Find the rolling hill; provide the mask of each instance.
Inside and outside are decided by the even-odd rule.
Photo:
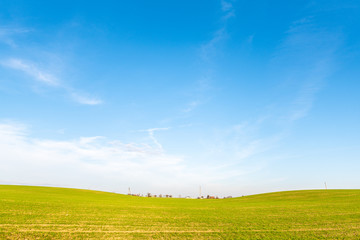
[[[0,185],[0,239],[99,239],[142,239],[146,238],[167,239],[295,239],[360,239],[360,190],[307,190],[269,193],[229,199],[200,200],[194,199],[143,198],[105,192],[62,188]]]

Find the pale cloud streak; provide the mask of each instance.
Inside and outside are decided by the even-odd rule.
[[[56,140],[32,137],[29,130],[26,126],[16,123],[9,122],[0,124],[0,173],[0,183],[59,186],[97,189],[111,191],[125,192],[130,185],[135,191],[145,193],[155,189],[163,193],[178,194],[191,194],[194,189],[196,194],[198,183],[206,184],[209,190],[214,186],[227,179],[237,177],[253,172],[253,168],[245,168],[240,171],[217,164],[197,165],[188,165],[184,157],[168,154],[154,136],[155,131],[165,131],[169,128],[155,128],[144,130],[158,143],[154,146],[144,143],[125,143],[101,136],[83,137],[67,140]],[[217,194],[223,194],[219,190]]]
[[[251,122],[246,122],[239,124],[216,130],[213,134],[206,139],[204,141],[207,156],[204,158],[211,159],[226,159],[221,166],[228,167],[232,167],[236,166],[237,170],[239,165],[242,168],[254,168],[254,166],[262,165],[262,166],[266,165],[267,158],[258,157],[274,149],[278,143],[282,140],[283,134],[281,131],[265,135],[261,133],[264,127],[262,121],[255,121]]]
[[[199,81],[197,81],[191,92],[193,96],[193,98],[182,111],[183,113],[187,114],[193,111],[202,105],[209,101],[210,97],[207,96],[207,94],[212,88],[210,82],[211,82],[208,76],[211,75],[211,71],[208,71],[207,76],[202,77]]]
[[[14,36],[25,34],[32,31],[31,29],[14,27],[6,27],[2,26],[1,28],[0,26],[0,42],[2,42],[14,48],[18,46],[17,45],[14,40]]]
[[[214,32],[213,36],[209,41],[205,43],[200,47],[201,51],[201,56],[204,61],[209,61],[216,53],[216,51],[220,42],[228,37],[227,30],[227,23],[229,19],[235,17],[235,10],[231,1],[229,1],[221,0],[221,9],[223,13],[223,15],[221,18],[222,22],[222,26]]]
[[[92,97],[86,95],[88,94],[80,94],[79,92],[68,86],[63,82],[58,79],[55,75],[41,69],[35,64],[31,62],[16,58],[10,58],[0,62],[0,64],[4,67],[19,71],[25,74],[30,77],[37,82],[46,85],[46,86],[61,89],[67,93],[74,101],[80,104],[89,105],[97,105],[102,103],[102,100]]]
[[[13,58],[3,61],[1,64],[6,67],[16,70],[18,70],[30,76],[35,80],[50,86],[59,86],[59,82],[57,78],[54,76],[48,73],[41,70],[36,66],[31,63],[28,63],[20,59]]]
[[[235,9],[233,5],[233,1],[225,0],[221,0],[220,2],[222,14],[221,19],[221,26],[215,30],[211,39],[204,43],[200,47],[200,56],[202,63],[205,67],[206,71],[205,72],[199,81],[197,81],[197,86],[195,99],[191,100],[183,111],[184,113],[188,113],[194,110],[199,106],[205,103],[209,98],[204,96],[207,90],[211,89],[210,84],[212,80],[213,76],[214,68],[211,64],[214,59],[219,51],[222,43],[228,37],[227,28],[227,23],[231,18],[235,17]]]
[[[217,43],[218,45],[220,41],[226,38],[227,34],[225,27],[222,27],[215,32],[212,39],[201,46],[201,58],[205,61],[210,61],[212,56],[214,56],[216,52],[217,48]]]
[[[71,95],[72,99],[81,104],[90,105],[98,105],[103,103],[103,101],[101,99],[90,97],[83,95],[78,94],[80,93],[72,92]]]
[[[103,101],[97,98],[89,96],[89,94],[83,94],[76,90],[71,87],[67,86],[65,82],[60,80],[51,70],[40,67],[36,63],[19,58],[3,58],[0,62],[1,66],[14,70],[19,71],[30,77],[30,78],[38,83],[42,84],[49,87],[56,88],[60,89],[66,92],[69,97],[74,101],[80,104],[89,105],[97,105],[102,103]],[[33,31],[33,29],[16,27],[2,26],[0,29],[0,42],[3,42],[15,49],[17,46],[14,39],[19,35],[26,34]]]
[[[183,168],[181,158],[167,154],[146,144],[137,144],[133,143],[125,144],[116,140],[110,140],[104,137],[99,136],[91,137],[81,137],[77,139],[67,140],[55,140],[36,138],[31,137],[24,126],[12,123],[2,123],[0,126],[0,147],[2,150],[0,153],[0,180],[14,183],[39,184],[43,183],[57,185],[100,188],[105,181],[110,187],[108,189],[114,190],[115,181],[123,187],[130,183],[138,181],[137,178],[152,178],[152,183],[157,184],[161,183],[158,176],[168,175],[169,172],[178,172]],[[90,179],[99,179],[99,184],[95,183]],[[153,128],[150,132],[157,131]],[[78,180],[73,182],[74,178]]]
[[[281,82],[286,92],[283,97],[280,98],[282,102],[278,104],[275,111],[258,118],[258,120],[250,121],[225,129],[218,130],[218,135],[211,138],[216,140],[211,142],[212,145],[208,146],[209,151],[209,155],[222,156],[228,160],[224,164],[225,167],[236,166],[243,162],[246,167],[256,163],[265,168],[267,164],[271,164],[272,159],[269,153],[275,150],[286,138],[293,123],[307,116],[312,109],[317,93],[321,90],[327,79],[334,70],[335,54],[337,48],[340,43],[340,39],[337,35],[317,28],[313,24],[310,18],[305,18],[295,22],[290,26],[282,43],[279,48],[273,61],[277,63],[273,65],[280,68],[282,74],[287,76]],[[289,100],[284,102],[285,97]],[[278,108],[281,112],[278,115]],[[268,128],[272,128],[270,132]]]
[[[321,90],[327,79],[334,71],[336,58],[335,53],[341,43],[341,35],[337,32],[332,32],[329,30],[318,27],[314,22],[311,16],[296,21],[290,26],[283,41],[275,55],[273,62],[276,62],[282,70],[287,79],[283,82],[291,86],[297,86],[296,93],[292,96],[296,96],[289,102],[291,103],[290,110],[284,118],[291,122],[307,116],[311,109],[316,98],[316,94]]]
[[[198,53],[201,60],[201,65],[205,70],[201,77],[196,81],[194,85],[191,89],[191,98],[181,110],[181,115],[186,115],[192,112],[202,105],[209,101],[212,98],[205,95],[209,95],[208,90],[212,89],[211,83],[213,79],[214,70],[212,64],[218,52],[222,42],[228,37],[227,28],[227,23],[229,19],[235,17],[235,10],[233,4],[234,1],[221,0],[219,1],[221,9],[222,15],[219,21],[221,22],[221,26],[212,33],[212,38],[206,41],[202,44],[199,47]]]
[[[305,18],[295,22],[290,26],[282,43],[279,47],[273,62],[276,70],[286,76],[281,82],[286,92],[283,97],[280,98],[282,102],[278,104],[274,103],[277,107],[271,109],[270,113],[260,116],[253,121],[248,121],[242,124],[234,126],[224,130],[219,130],[220,135],[210,148],[218,151],[211,153],[219,156],[228,154],[226,166],[235,165],[242,162],[247,164],[253,160],[260,163],[263,162],[264,166],[271,163],[271,158],[268,154],[277,148],[285,140],[289,133],[289,126],[308,115],[312,108],[317,94],[322,88],[326,80],[332,74],[335,58],[335,52],[339,44],[340,40],[338,36],[317,28],[312,22],[310,18]],[[288,101],[284,102],[285,96]],[[276,112],[280,109],[280,113]],[[272,128],[270,132],[268,128]]]
[[[160,152],[163,152],[164,150],[162,144],[156,139],[155,135],[154,135],[156,131],[166,131],[170,129],[170,128],[166,127],[168,128],[152,128],[144,130],[140,130],[139,132],[147,132],[149,136],[149,137],[155,145]]]
[[[195,108],[202,104],[202,102],[198,100],[193,100],[195,101],[190,102],[187,107],[188,108],[184,109],[184,111],[185,113],[193,111]]]
[[[235,11],[233,5],[231,1],[221,0],[221,4],[222,10],[224,13],[223,19],[226,20],[232,17],[235,17]]]
[[[275,104],[277,109],[268,114],[263,115],[252,121],[249,120],[241,124],[228,127],[228,128],[217,129],[216,133],[204,140],[205,148],[209,154],[203,158],[214,159],[226,159],[223,164],[224,168],[244,169],[243,168],[254,170],[254,176],[256,171],[261,171],[269,167],[273,161],[278,161],[279,153],[277,150],[285,140],[293,123],[307,116],[312,109],[317,93],[321,90],[327,79],[334,70],[335,53],[340,41],[339,35],[320,29],[313,25],[311,18],[306,18],[295,22],[290,26],[282,43],[279,47],[274,60],[276,70],[286,76],[280,81],[286,92],[280,97],[281,103]],[[279,108],[281,114],[276,114]],[[284,102],[285,97],[288,101]]]
[[[318,86],[311,84],[305,84],[300,90],[297,97],[293,102],[292,104],[293,108],[293,110],[291,110],[289,115],[288,118],[290,121],[294,121],[302,118],[306,116],[311,109],[312,108],[316,93],[320,90],[320,86]]]

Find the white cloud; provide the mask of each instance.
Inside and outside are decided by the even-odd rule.
[[[296,93],[291,96],[292,100],[287,101],[290,103],[289,109],[284,117],[287,120],[291,122],[302,118],[308,115],[311,110],[317,94],[321,89],[328,77],[334,72],[336,56],[335,53],[341,43],[341,34],[337,32],[331,32],[330,30],[318,27],[311,16],[300,19],[292,23],[289,28],[272,61],[281,70],[282,76],[285,79],[282,84],[289,86],[295,86],[295,89],[290,89]]]
[[[192,111],[197,107],[202,104],[202,102],[198,100],[193,100],[195,101],[191,101],[188,105],[187,108],[183,110],[185,113],[191,112]]]
[[[218,194],[231,194],[231,190],[229,186],[229,181],[257,171],[263,167],[259,165],[253,166],[245,166],[239,170],[232,165],[226,166],[226,162],[215,163],[187,162],[185,157],[173,155],[166,152],[154,136],[154,132],[168,130],[168,128],[154,128],[146,130],[158,145],[152,146],[145,143],[125,143],[100,136],[90,137],[83,137],[67,140],[55,140],[32,137],[25,126],[13,123],[0,123],[0,183],[14,184],[43,185],[96,189],[111,191],[126,192],[129,185],[134,192],[139,192],[143,193],[150,192],[190,195],[195,196],[200,183],[210,191],[214,191],[215,187],[224,186],[223,190],[217,191]],[[232,195],[240,186],[232,186]]]
[[[200,47],[201,51],[201,56],[204,61],[209,61],[214,54],[215,56],[216,51],[218,46],[217,45],[219,42],[225,38],[226,38],[227,34],[225,27],[218,29],[214,34],[213,38],[211,40],[204,44]]]
[[[182,110],[182,114],[187,114],[193,111],[199,107],[200,106],[207,103],[207,102],[212,98],[208,96],[209,91],[212,90],[211,83],[210,85],[211,79],[211,72],[209,72],[194,84],[196,85],[191,89],[191,93],[188,94],[192,97],[190,98],[192,98]]]
[[[32,31],[31,29],[15,27],[6,27],[2,26],[1,28],[0,26],[0,42],[3,42],[11,47],[15,48],[17,46],[13,38],[14,38],[14,36],[27,33]]]
[[[59,86],[59,81],[52,75],[39,69],[39,68],[34,65],[30,63],[28,63],[20,59],[12,58],[1,62],[2,65],[7,67],[10,68],[21,71],[25,73],[30,76],[37,81],[41,82],[47,85],[54,86]]]
[[[214,37],[201,46],[201,56],[203,60],[208,61],[212,55],[214,55],[218,47],[217,45],[228,36],[227,31],[227,22],[229,18],[235,17],[235,10],[231,2],[229,1],[221,0],[221,8],[223,12],[222,20],[223,26],[222,26],[214,32],[213,36]]]
[[[247,38],[247,42],[250,44],[252,44],[253,43],[254,35],[255,34],[251,35]]]
[[[50,87],[55,87],[63,90],[67,92],[74,101],[81,104],[90,105],[97,105],[103,103],[103,101],[97,98],[86,96],[89,94],[81,94],[78,92],[67,86],[62,82],[53,74],[40,68],[35,64],[31,62],[20,59],[14,58],[9,58],[11,59],[4,60],[0,62],[1,65],[8,68],[20,71],[29,76],[34,80],[38,82],[46,85]]]
[[[233,5],[230,1],[221,0],[221,4],[222,10],[225,14],[223,17],[223,21],[224,19],[225,21],[232,17],[235,17],[235,11]]]
[[[10,36],[12,35],[26,33],[31,31],[31,29],[23,28],[7,27],[0,27],[0,37]]]
[[[281,130],[267,135],[261,134],[264,127],[262,122],[257,121],[240,124],[221,129],[217,129],[215,133],[202,141],[205,146],[207,156],[204,158],[211,159],[226,159],[223,166],[232,167],[241,165],[248,168],[257,164],[262,164],[267,161],[267,158],[259,157],[262,156],[275,148],[276,146],[283,138]]]
[[[233,5],[231,1],[221,0],[220,3],[223,14],[221,18],[222,23],[220,27],[214,31],[213,36],[211,39],[204,43],[200,46],[199,53],[200,57],[205,65],[206,65],[212,62],[218,53],[221,45],[228,36],[227,27],[227,23],[230,18],[235,17],[235,10]],[[201,84],[201,82],[205,83],[206,87],[201,89],[197,95],[196,99],[194,99],[188,103],[186,108],[182,111],[186,113],[191,112],[199,106],[205,103],[208,99],[206,96],[205,98],[201,95],[205,95],[205,90],[209,89],[210,82],[212,78],[213,72],[213,66],[208,66],[204,67],[207,69],[199,83]]]
[[[232,10],[233,6],[231,2],[223,0],[221,1],[222,11],[226,12]]]
[[[293,107],[290,113],[288,118],[290,121],[294,121],[302,118],[306,116],[311,109],[314,101],[315,96],[317,92],[321,88],[318,86],[304,85],[302,89],[300,89],[298,96],[293,103]]]
[[[46,85],[50,87],[56,87],[66,91],[71,98],[78,103],[88,105],[97,105],[103,103],[103,101],[97,98],[89,97],[88,94],[81,94],[70,87],[66,86],[65,83],[60,81],[58,77],[49,70],[45,70],[34,63],[23,59],[15,58],[7,58],[0,61],[0,65],[15,70],[20,71],[25,74],[29,76],[34,80],[42,84]],[[32,31],[32,29],[15,27],[8,27],[0,26],[0,42],[4,42],[12,47],[17,47],[14,40],[15,36],[20,34],[24,34]]]
[[[90,105],[96,105],[101,104],[104,102],[101,99],[89,97],[84,95],[81,95],[78,93],[73,92],[71,95],[73,99],[74,100],[79,103],[81,104]]]
[[[139,131],[142,132],[146,132],[148,133],[150,138],[158,149],[159,151],[163,151],[163,147],[160,143],[156,138],[154,135],[154,132],[159,131],[165,131],[171,129],[169,128],[149,128],[151,129],[141,130]]]
[[[29,136],[24,126],[12,123],[0,124],[0,176],[0,181],[4,182],[34,184],[44,184],[65,186],[98,188],[108,190],[118,190],[117,185],[124,187],[130,183],[134,184],[139,181],[148,187],[152,185],[145,182],[151,179],[152,184],[160,184],[163,180],[161,176],[178,172],[183,168],[181,158],[167,154],[145,144],[135,144],[133,143],[125,144],[115,140],[110,140],[104,137],[82,137],[78,139],[66,140],[64,141],[34,138]],[[149,131],[152,132],[156,131],[156,128]]]

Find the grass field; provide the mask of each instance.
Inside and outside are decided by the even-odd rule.
[[[360,190],[326,190],[294,191],[263,194],[230,199],[208,200],[185,199],[145,198],[95,191],[59,188],[0,185],[0,239],[80,239],[84,238],[123,239],[153,238],[160,239],[360,239]]]

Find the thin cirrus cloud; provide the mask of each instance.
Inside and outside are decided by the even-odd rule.
[[[15,58],[11,58],[1,62],[1,65],[8,68],[19,71],[25,74],[35,81],[44,85],[61,89],[63,89],[75,102],[86,105],[97,105],[102,103],[102,100],[96,98],[90,97],[85,94],[80,94],[80,93],[65,85],[54,75],[43,70],[38,67],[33,63],[19,59]]]
[[[233,4],[229,1],[222,0],[221,3],[222,11],[226,14],[223,17],[224,20],[226,20],[230,18],[235,16],[235,12],[234,9]]]
[[[77,102],[81,104],[90,105],[96,105],[101,104],[104,102],[101,100],[96,98],[88,97],[84,95],[81,95],[75,92],[72,92],[71,95],[72,99],[73,99]]]
[[[212,58],[216,53],[217,48],[218,46],[217,45],[228,36],[227,31],[227,21],[231,18],[235,17],[235,10],[231,2],[229,1],[223,1],[225,0],[221,1],[221,9],[223,13],[222,17],[221,18],[223,24],[220,28],[215,31],[212,38],[207,42],[201,46],[201,56],[202,60],[206,62],[211,60],[211,56]]]
[[[152,128],[144,130],[139,130],[139,132],[147,132],[149,136],[149,137],[156,147],[155,149],[156,149],[161,152],[164,151],[162,144],[158,141],[154,134],[157,131],[166,131],[170,129],[169,127],[165,128]]]
[[[211,65],[212,60],[215,58],[221,44],[228,36],[227,29],[227,23],[229,19],[235,17],[235,9],[231,1],[222,0],[220,3],[221,5],[222,16],[221,17],[222,22],[222,26],[214,31],[212,38],[201,45],[199,54],[203,65],[204,63],[206,71],[200,80],[198,80],[196,84],[197,86],[195,90],[196,94],[194,95],[194,99],[191,100],[183,110],[183,113],[187,113],[191,112],[208,101],[209,97],[205,96],[207,90],[211,89],[210,83],[212,79],[213,75],[213,69]]]
[[[6,27],[2,26],[1,28],[0,26],[0,42],[2,42],[8,45],[13,48],[16,48],[17,46],[17,45],[13,38],[16,36],[27,33],[32,31],[32,29],[15,27]]]
[[[140,176],[152,178],[152,182],[162,183],[155,176],[161,176],[167,173],[181,171],[182,167],[181,165],[182,159],[176,156],[172,156],[146,144],[137,144],[133,143],[125,144],[115,140],[110,140],[104,137],[82,137],[75,139],[58,141],[58,140],[42,139],[31,137],[27,128],[20,124],[16,123],[0,123],[0,148],[4,150],[0,152],[0,165],[3,170],[4,175],[0,177],[0,181],[6,180],[20,183],[23,182],[30,184],[40,184],[44,183],[52,185],[63,185],[74,186],[73,181],[78,183],[77,187],[101,187],[101,184],[109,184],[113,190],[117,189],[112,186],[113,181],[127,183],[134,180],[133,178]],[[99,184],[90,185],[91,179],[99,179]]]
[[[140,192],[145,193],[154,188],[166,192],[175,194],[180,189],[186,189],[190,186],[194,186],[201,182],[206,182],[208,186],[221,180],[246,174],[254,169],[249,169],[242,171],[235,171],[231,168],[217,167],[213,165],[205,166],[188,166],[183,156],[171,155],[155,144],[153,147],[145,143],[123,143],[117,140],[112,140],[102,136],[88,137],[83,137],[67,140],[56,140],[36,138],[31,136],[28,128],[22,124],[10,122],[0,122],[0,167],[3,173],[0,177],[0,183],[9,183],[58,186],[62,186],[97,189],[124,192],[130,186]],[[157,131],[167,130],[167,128],[154,128],[146,130],[150,135]]]
[[[59,86],[59,82],[57,78],[54,76],[39,69],[34,65],[30,63],[26,63],[25,61],[18,59],[12,58],[2,62],[2,65],[9,68],[16,70],[18,70],[28,75],[33,79],[44,84],[51,86]]]
[[[336,52],[341,44],[341,34],[337,32],[331,32],[328,30],[317,26],[311,17],[306,17],[292,23],[289,28],[272,61],[281,69],[286,68],[282,72],[286,77],[285,84],[297,86],[294,94],[295,98],[290,101],[290,110],[284,118],[291,122],[298,120],[307,116],[311,110],[317,94],[326,82],[328,77],[333,73],[336,60]]]

